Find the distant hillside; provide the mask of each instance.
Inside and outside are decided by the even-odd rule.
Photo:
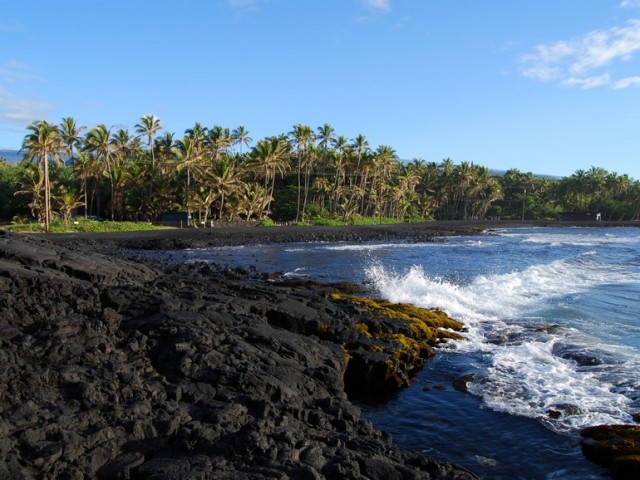
[[[540,174],[533,173],[533,176],[539,178],[543,178],[553,180],[560,180],[564,177],[554,175]],[[500,170],[490,169],[489,172],[491,175],[498,176],[503,176],[508,172],[505,170]]]
[[[21,160],[22,160],[23,155],[17,151],[13,150],[0,150],[0,157],[4,158],[5,159],[10,163],[17,163]]]

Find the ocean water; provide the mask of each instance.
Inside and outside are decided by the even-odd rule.
[[[22,158],[23,154],[16,150],[0,150],[0,158],[4,158],[5,159],[10,163],[18,163]]]
[[[280,271],[286,276],[331,281],[346,280],[365,284],[377,295],[394,302],[407,302],[425,307],[440,308],[465,324],[467,341],[446,343],[418,376],[415,383],[384,404],[362,404],[363,416],[390,433],[397,445],[465,465],[486,479],[604,479],[604,472],[584,459],[579,446],[579,430],[590,425],[634,422],[632,417],[640,408],[640,228],[523,228],[486,231],[483,235],[445,238],[433,243],[324,243],[236,247],[172,252],[180,261],[206,261],[256,267],[261,271]],[[451,384],[464,377],[469,392],[457,391]]]

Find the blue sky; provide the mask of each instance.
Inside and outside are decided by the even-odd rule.
[[[391,145],[402,159],[469,161],[496,169],[518,168],[523,171],[563,176],[594,166],[640,178],[640,0],[266,0],[96,1],[0,0],[0,148],[19,148],[29,123],[37,119],[56,122],[69,115],[90,128],[100,123],[132,129],[144,114],[156,114],[166,129],[180,136],[197,121],[206,126],[247,127],[254,141],[269,135],[289,132],[297,122],[316,127],[326,122],[348,138],[364,133],[372,147]]]

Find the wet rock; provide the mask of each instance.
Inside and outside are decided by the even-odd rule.
[[[557,335],[563,333],[565,330],[565,328],[559,325],[554,324],[552,325],[547,325],[536,328],[536,331],[546,333],[552,335]]]
[[[582,438],[581,446],[584,454],[591,461],[608,468],[614,480],[634,480],[640,478],[640,427],[633,425],[603,425],[586,428],[581,432]]]
[[[465,393],[469,393],[468,387],[468,383],[472,382],[476,379],[474,374],[468,374],[461,377],[457,378],[452,381],[452,385],[454,389],[460,392]]]
[[[576,405],[570,404],[558,404],[553,406],[555,407],[546,411],[549,418],[555,419],[559,418],[563,416],[571,416],[580,414],[582,411],[580,407]]]

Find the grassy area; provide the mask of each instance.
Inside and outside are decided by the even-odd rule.
[[[53,221],[50,226],[50,233],[93,233],[139,231],[156,230],[169,228],[154,225],[148,222],[114,221],[100,221],[81,217],[66,221]],[[317,226],[338,226],[361,225],[390,224],[407,223],[391,218],[382,218],[381,222],[379,218],[367,217],[359,217],[347,222],[337,219],[322,217],[315,217],[308,223],[299,223],[295,225],[304,226],[312,225]],[[0,224],[0,228],[20,233],[44,233],[44,225],[36,222],[19,222],[8,224]],[[276,227],[281,225],[270,219],[263,219],[258,225],[262,227]]]
[[[82,233],[91,232],[95,233],[137,231],[156,230],[166,228],[155,226],[148,222],[133,222],[125,221],[121,222],[109,221],[102,221],[80,218],[67,221],[55,221],[50,224],[50,232],[55,233]],[[44,225],[40,223],[22,223],[18,224],[13,224],[2,227],[13,232],[30,233],[40,233],[44,232]]]

